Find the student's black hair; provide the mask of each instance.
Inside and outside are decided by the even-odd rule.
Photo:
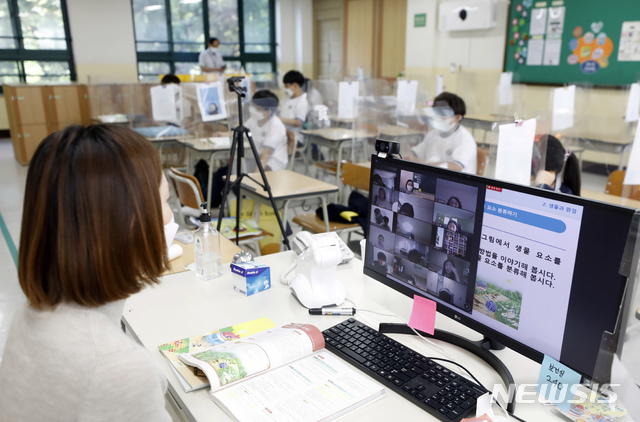
[[[421,259],[421,255],[419,251],[417,249],[413,249],[409,251],[407,256],[410,262],[415,263],[420,263]]]
[[[409,217],[413,218],[414,216],[414,211],[413,206],[409,203],[405,203],[400,206],[400,207],[398,211],[399,214],[408,216]]]
[[[294,70],[291,70],[286,73],[283,78],[283,83],[286,84],[294,84],[294,83],[298,85],[302,88],[305,84],[305,79],[302,73],[299,72]]]
[[[384,224],[388,224],[388,223],[390,220],[388,216],[384,216],[383,219],[383,221],[386,223]]]
[[[459,206],[456,208],[461,208],[461,202],[459,198],[455,196],[451,196],[447,201],[447,203],[446,205],[450,206],[454,206],[450,204],[451,200],[454,199],[458,202]]]
[[[172,74],[165,74],[161,80],[161,84],[171,84],[171,83],[180,85],[181,82],[179,78],[176,75]]]
[[[279,104],[278,97],[274,93],[269,90],[259,90],[255,92],[252,98],[252,103],[259,107],[269,110],[272,116],[276,112]]]
[[[546,149],[545,170],[554,172],[557,174],[561,172],[564,166],[564,173],[562,183],[566,185],[576,196],[580,196],[581,182],[581,176],[579,162],[577,158],[574,154],[567,151],[558,139],[551,135],[543,135],[543,141],[546,137]]]
[[[373,179],[373,184],[378,185],[384,186],[384,184],[382,178],[379,174],[374,174]]]
[[[216,41],[220,42],[219,41],[219,39],[215,37],[211,37],[210,39],[209,37],[209,41],[208,44],[212,44]]]
[[[439,106],[438,102],[443,102],[447,104],[453,111],[457,115],[461,115],[463,118],[466,113],[466,106],[464,100],[460,97],[455,94],[447,92],[443,92],[435,98],[433,102],[434,106]]]
[[[386,256],[383,252],[379,252],[377,256],[378,258],[378,260],[384,260],[382,261],[386,262]]]

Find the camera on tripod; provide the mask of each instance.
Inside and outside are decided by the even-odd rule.
[[[229,90],[238,94],[244,97],[247,90],[247,88],[241,85],[236,85],[237,83],[242,81],[245,77],[243,76],[235,76],[227,78],[227,82],[229,86]]]

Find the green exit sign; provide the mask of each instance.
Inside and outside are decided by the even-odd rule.
[[[415,14],[414,17],[414,27],[426,27],[426,13],[421,13],[423,14]]]

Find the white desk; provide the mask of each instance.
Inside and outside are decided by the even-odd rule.
[[[271,265],[271,289],[246,298],[234,292],[229,266],[223,265],[223,277],[209,281],[198,280],[191,271],[166,276],[158,287],[148,288],[128,299],[125,308],[123,318],[127,331],[149,350],[169,381],[169,390],[189,421],[226,421],[231,419],[208,398],[208,389],[185,393],[156,346],[183,337],[266,316],[277,324],[289,322],[312,323],[323,331],[347,317],[331,316],[311,316],[292,296],[287,287],[279,283],[280,273],[294,261],[296,255],[290,251],[259,257],[257,261]],[[408,320],[412,304],[411,299],[362,274],[361,262],[355,258],[350,263],[338,267],[338,275],[346,287],[347,297],[355,302],[358,308],[399,315]],[[399,419],[429,421],[436,419],[387,388],[387,396],[350,413],[344,420],[353,421],[393,421]],[[517,383],[536,383],[540,365],[506,348],[496,353],[511,371]],[[470,354],[445,343],[440,343],[452,354],[455,360],[464,365],[490,390],[501,379],[487,364]],[[516,405],[516,414],[530,422],[562,420],[537,403],[521,404]],[[445,357],[429,347],[418,337],[392,334],[393,338],[427,356]],[[439,314],[436,326],[478,340],[480,335]],[[361,311],[355,317],[375,328],[379,322],[401,322],[392,318]]]

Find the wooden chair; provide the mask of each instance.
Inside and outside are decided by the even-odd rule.
[[[361,165],[345,162],[341,168],[341,179],[344,185],[357,189],[369,191],[369,181],[370,169]],[[293,218],[293,222],[299,225],[304,229],[313,233],[321,233],[325,232],[325,227],[324,220],[320,218],[314,213],[308,213],[299,215]],[[348,233],[348,238],[347,243],[350,239],[351,233],[360,229],[359,223],[342,223],[329,221],[329,230],[342,233]]]
[[[478,147],[477,150],[477,169],[476,174],[482,176],[483,176],[488,162],[488,153],[484,150]]]
[[[605,193],[607,194],[629,198],[634,199],[640,198],[640,185],[623,185],[624,180],[626,172],[625,170],[614,170],[609,176],[605,189]]]
[[[205,201],[198,181],[195,177],[180,171],[174,168],[170,168],[169,176],[173,180],[176,193],[183,207],[180,208],[180,219],[192,227],[192,223],[186,219],[185,215],[197,218],[200,214],[200,206]],[[256,254],[260,256],[260,251],[259,240],[263,238],[268,234],[263,230],[263,235],[251,236],[240,239],[239,245],[247,244],[251,244]],[[229,239],[234,243],[236,239]]]

